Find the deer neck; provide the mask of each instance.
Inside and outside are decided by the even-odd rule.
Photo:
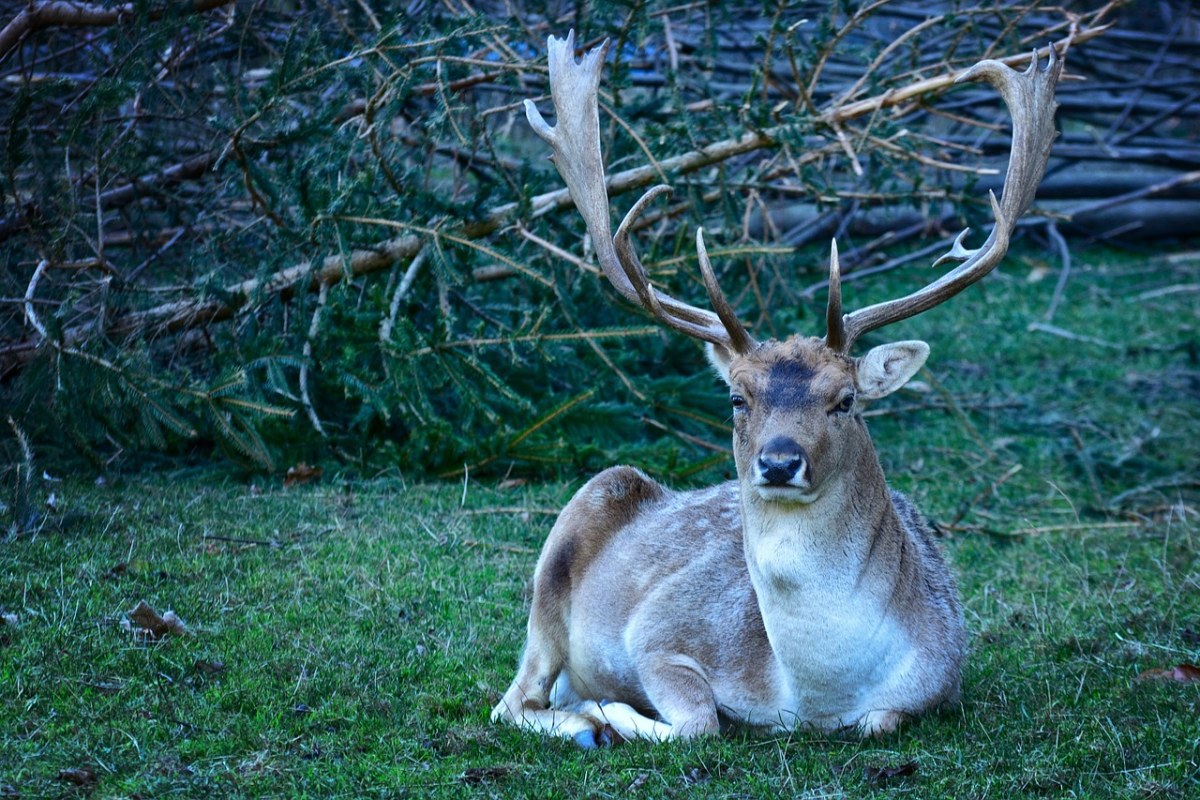
[[[886,589],[873,579],[887,565],[874,563],[893,549],[888,545],[899,536],[900,526],[881,467],[872,448],[859,453],[836,480],[829,481],[812,503],[792,503],[763,500],[752,486],[742,483],[743,538],[747,564],[765,617],[772,613],[801,614],[807,606]]]
[[[764,502],[750,486],[742,485],[743,535],[746,561],[771,649],[798,707],[804,714],[838,716],[857,702],[857,686],[868,684],[879,671],[888,669],[904,656],[895,643],[904,641],[892,599],[898,582],[898,554],[902,551],[901,528],[880,466],[872,450],[858,459],[842,480],[822,491],[811,504]],[[833,675],[841,688],[821,695]]]

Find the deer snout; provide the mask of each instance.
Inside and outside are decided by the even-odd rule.
[[[809,470],[807,458],[804,449],[790,437],[776,436],[761,449],[757,460],[758,476],[757,484],[769,486],[793,486],[806,487],[809,482]]]

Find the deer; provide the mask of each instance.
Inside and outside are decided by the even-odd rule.
[[[958,703],[968,640],[956,585],[928,524],[908,497],[889,487],[863,418],[864,403],[889,395],[907,383],[925,363],[930,347],[922,341],[886,342],[855,358],[851,348],[862,335],[929,310],[983,278],[1005,257],[1015,225],[1033,201],[1055,138],[1055,87],[1064,65],[1052,46],[1045,67],[1036,52],[1024,73],[988,59],[963,72],[958,81],[981,79],[996,88],[1012,115],[1012,144],[1000,199],[989,192],[994,225],[981,247],[967,249],[965,229],[934,264],[959,263],[915,293],[843,314],[837,244],[831,243],[825,335],[758,341],[746,330],[720,288],[698,228],[694,247],[711,310],[677,300],[652,285],[631,241],[631,230],[649,203],[670,188],[656,185],[636,201],[613,235],[599,133],[597,94],[608,41],[576,59],[573,30],[563,39],[549,36],[547,52],[555,125],[548,125],[532,100],[524,100],[527,121],[553,152],[552,159],[585,223],[599,267],[616,292],[667,328],[705,343],[709,362],[730,390],[736,480],[699,490],[673,491],[632,466],[614,466],[598,474],[574,494],[557,518],[537,558],[525,645],[516,676],[491,713],[491,721],[572,740],[586,749],[636,739],[663,741],[717,734],[724,723],[776,730],[852,731],[868,737],[890,733],[908,719]]]

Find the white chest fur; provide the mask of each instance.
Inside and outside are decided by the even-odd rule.
[[[891,585],[874,578],[866,560],[867,548],[835,528],[826,527],[820,515],[810,514],[798,521],[796,515],[767,508],[746,516],[746,557],[770,643],[791,691],[798,718],[827,728],[854,723],[874,706],[913,664],[914,648],[890,606]]]

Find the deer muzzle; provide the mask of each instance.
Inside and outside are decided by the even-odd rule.
[[[811,470],[807,456],[802,446],[789,437],[783,436],[775,436],[760,450],[756,463],[756,470],[753,482],[757,487],[808,489],[811,485]]]

